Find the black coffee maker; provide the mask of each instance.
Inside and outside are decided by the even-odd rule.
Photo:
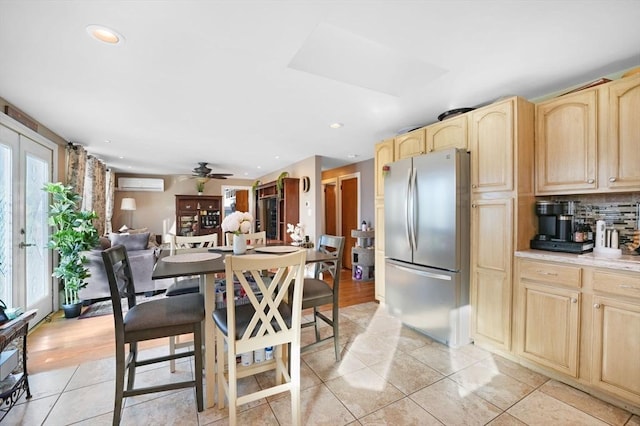
[[[536,202],[535,211],[538,218],[538,233],[530,243],[530,248],[535,249],[574,253],[584,253],[593,249],[593,242],[578,242],[572,241],[573,229],[573,210],[569,204],[551,201],[541,200]]]

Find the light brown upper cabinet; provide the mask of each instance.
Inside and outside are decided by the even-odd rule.
[[[490,192],[502,192],[514,190],[513,180],[514,160],[514,98],[471,112],[470,118],[471,122],[471,135],[469,144],[471,152],[471,185],[473,193]]]
[[[425,128],[426,132],[426,143],[427,151],[430,152],[451,148],[468,149],[467,124],[467,115],[465,114],[457,117],[448,119],[442,122],[430,125]]]
[[[640,76],[636,78],[626,78],[609,83],[603,90],[608,90],[608,132],[606,141],[603,145],[602,155],[605,161],[602,168],[605,173],[600,175],[602,186],[606,186],[609,190],[632,191],[640,191]]]
[[[425,128],[424,127],[395,137],[394,142],[395,160],[412,157],[418,155],[425,154],[426,152]]]
[[[640,76],[631,76],[589,89],[536,104],[536,195],[544,195],[640,191],[640,87]]]
[[[374,173],[375,179],[375,199],[383,199],[384,195],[384,175],[382,169],[384,165],[392,163],[394,160],[394,139],[389,139],[375,145],[374,160],[374,165],[375,169]]]
[[[597,189],[597,131],[598,89],[595,88],[536,104],[536,195],[581,192]]]

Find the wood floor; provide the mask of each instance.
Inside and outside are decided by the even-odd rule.
[[[58,312],[51,315],[48,320],[43,321],[32,330],[28,337],[28,368],[30,374],[76,365],[88,361],[113,356],[115,350],[113,324],[113,319],[111,315],[81,319],[65,319],[62,312]],[[340,287],[340,307],[374,301],[374,282],[359,282],[351,280],[351,270],[343,269],[341,274]],[[140,347],[145,348],[168,344],[168,339],[160,339],[141,343]]]

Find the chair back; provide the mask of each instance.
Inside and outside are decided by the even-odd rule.
[[[246,240],[248,245],[261,246],[266,245],[266,231],[261,231],[259,232],[243,234]],[[231,246],[233,243],[233,239],[234,233],[226,233],[226,245]]]
[[[215,232],[213,234],[197,236],[177,236],[170,233],[170,254],[173,255],[177,249],[192,248],[197,248],[216,247],[218,244],[218,236]]]
[[[338,289],[339,284],[340,272],[342,268],[342,263],[345,239],[345,236],[334,236],[325,234],[320,236],[317,246],[317,250],[323,253],[331,254],[337,260],[334,262],[320,262],[315,264],[314,273],[314,278],[319,278],[321,272],[329,272],[333,278],[334,284],[333,288],[334,292]]]
[[[241,320],[242,324],[248,324],[239,339],[235,340],[235,353],[243,353],[266,347],[289,343],[300,345],[300,336],[302,295],[306,254],[304,249],[296,252],[279,256],[261,255],[227,256],[225,261],[226,265],[226,287],[227,295],[234,295],[237,282],[246,294],[254,312]],[[229,296],[227,306],[228,338],[234,340],[237,333],[236,312],[237,307],[231,302],[234,296]],[[263,270],[268,270],[273,273],[264,276]],[[293,290],[291,300],[287,300],[291,289]],[[243,312],[248,312],[243,307]]]
[[[126,248],[122,245],[116,245],[103,251],[102,256],[105,269],[108,280],[114,317],[116,335],[116,339],[124,335],[124,329],[121,298],[126,296],[129,309],[132,309],[136,304],[135,286],[132,272]]]

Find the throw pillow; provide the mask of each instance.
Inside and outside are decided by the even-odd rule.
[[[147,227],[143,228],[137,229],[128,229],[127,233],[128,232],[130,234],[138,234],[145,233],[149,232]]]
[[[129,251],[147,249],[149,237],[149,233],[133,234],[110,234],[111,245],[113,246],[121,244]]]
[[[149,233],[148,249],[149,248],[155,248],[160,247],[158,243],[157,244],[156,235],[153,233]]]

